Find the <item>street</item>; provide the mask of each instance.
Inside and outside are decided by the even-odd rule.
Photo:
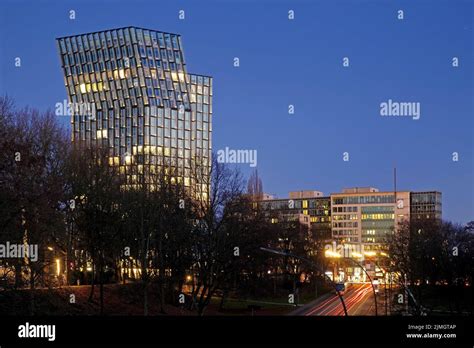
[[[354,284],[347,288],[347,289],[343,295],[342,295],[347,309],[348,315],[375,315],[375,307],[373,297],[372,289],[370,284]],[[344,315],[344,311],[340,300],[336,293],[328,295],[315,302],[312,306],[302,313],[302,315],[311,316],[333,316]]]

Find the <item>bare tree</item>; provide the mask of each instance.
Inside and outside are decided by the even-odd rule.
[[[236,201],[243,195],[243,182],[240,172],[232,170],[224,164],[218,163],[214,156],[209,172],[206,167],[207,163],[195,165],[193,169],[194,177],[197,183],[197,191],[193,193],[197,200],[196,214],[197,218],[193,232],[193,241],[194,271],[196,275],[196,282],[191,296],[196,303],[199,316],[203,315],[204,311],[217,291],[228,278],[229,274],[226,272],[231,265],[235,246],[226,228],[226,224],[232,215],[237,213],[232,203]]]
[[[118,226],[122,217],[119,204],[121,177],[116,166],[110,165],[107,148],[88,148],[77,145],[70,155],[70,182],[72,194],[76,201],[76,224],[81,233],[85,248],[89,252],[92,262],[92,282],[90,300],[93,300],[94,288],[94,281],[96,274],[100,288],[100,313],[103,314],[104,308],[104,271],[107,266],[112,265],[115,260],[115,255],[121,247],[116,244],[117,236],[120,230]]]
[[[35,289],[38,279],[44,284],[45,271],[52,259],[44,256],[48,245],[58,239],[63,237],[65,232],[63,221],[64,216],[59,205],[64,197],[64,186],[65,182],[64,169],[68,144],[64,129],[59,126],[52,112],[41,113],[34,109],[25,108],[21,109],[15,109],[12,99],[7,98],[0,98],[0,121],[1,125],[0,144],[0,192],[1,197],[0,210],[0,233],[2,241],[38,248],[37,260],[33,260],[29,257],[9,259],[7,268],[13,267],[15,271],[15,287],[21,286],[24,278],[28,278],[30,288]],[[31,292],[31,312],[34,313],[34,293]]]
[[[247,193],[251,196],[253,201],[259,201],[263,199],[263,186],[262,181],[259,176],[258,173],[257,169],[255,169],[250,176],[247,185]]]

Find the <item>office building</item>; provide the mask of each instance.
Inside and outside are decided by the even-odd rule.
[[[303,216],[308,216],[312,233],[320,240],[334,241],[338,244],[363,246],[364,250],[375,250],[384,249],[390,235],[396,231],[401,222],[413,219],[441,219],[441,193],[434,191],[422,192],[400,191],[388,191],[380,192],[377,188],[369,187],[344,188],[341,193],[333,193],[325,197],[321,191],[294,191],[289,193],[289,198],[281,199],[270,197],[259,202],[260,207],[265,210],[273,223],[278,223],[278,218],[301,220]]]
[[[427,192],[412,192],[410,198],[410,215],[412,220],[431,219],[435,219],[440,220],[442,216],[441,205],[441,193],[436,191],[431,191]]]
[[[173,179],[187,187],[192,186],[206,198],[208,188],[206,184],[209,171],[212,146],[212,77],[187,73],[182,42],[180,35],[133,27],[121,28],[58,38],[57,41],[69,103],[74,106],[71,118],[72,142],[79,145],[108,147],[109,151],[109,164],[121,167],[120,172],[126,172],[128,166],[135,166],[139,173],[144,171],[142,166],[149,166],[151,172],[167,171],[163,167],[172,167]],[[200,183],[194,182],[191,169],[197,165],[205,167]],[[80,111],[85,109],[94,112],[86,114]],[[82,109],[76,105],[90,106]],[[136,175],[130,178],[136,181]]]

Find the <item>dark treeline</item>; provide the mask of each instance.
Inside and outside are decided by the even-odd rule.
[[[191,165],[189,185],[183,185],[171,162],[162,162],[162,167],[141,165],[139,156],[115,159],[109,157],[108,148],[79,148],[72,145],[67,131],[58,125],[56,116],[51,112],[41,113],[33,109],[17,108],[10,98],[0,98],[0,244],[38,245],[38,260],[14,257],[0,259],[0,290],[78,285],[90,285],[90,301],[99,301],[101,314],[108,296],[103,284],[135,283],[140,286],[144,315],[149,314],[149,296],[159,300],[160,312],[166,313],[166,305],[182,306],[202,315],[214,297],[220,297],[221,308],[229,297],[288,299],[288,295],[317,290],[324,285],[324,276],[317,271],[327,269],[328,260],[323,257],[324,240],[298,221],[280,215],[276,224],[254,203],[262,197],[262,183],[256,172],[247,180],[235,169],[214,160],[210,163],[194,161]],[[438,222],[421,221],[401,226],[389,244],[390,270],[400,275],[401,286],[409,285],[421,303],[425,288],[441,284],[451,286],[472,284],[473,276],[474,223],[462,226]],[[291,257],[284,257],[262,251],[261,247],[285,250],[312,261],[313,265]],[[32,296],[30,313],[34,313],[35,303]],[[95,287],[99,287],[99,298],[95,299]],[[122,160],[131,165],[121,166]]]
[[[61,285],[90,284],[90,301],[99,301],[102,314],[107,295],[103,284],[134,282],[142,284],[143,312],[147,315],[150,292],[159,299],[161,313],[166,311],[165,304],[182,305],[202,315],[213,297],[220,296],[222,306],[230,295],[245,298],[263,296],[285,297],[299,289],[301,279],[318,278],[310,266],[264,252],[259,247],[283,248],[303,256],[316,258],[309,229],[296,220],[281,224],[272,224],[252,201],[261,197],[261,181],[255,173],[248,183],[237,170],[214,160],[209,163],[194,161],[191,167],[191,185],[185,187],[174,172],[171,163],[162,163],[161,170],[138,163],[120,167],[109,157],[107,148],[74,147],[69,141],[66,130],[59,126],[53,113],[16,108],[10,98],[1,98],[0,103],[1,141],[0,196],[0,242],[38,244],[39,258],[34,262],[25,258],[1,259],[2,289],[26,287],[52,287]],[[99,299],[94,299],[94,287],[99,287]],[[58,259],[62,268],[56,272]]]
[[[459,225],[444,221],[428,220],[416,220],[402,223],[397,232],[393,236],[389,242],[390,262],[390,271],[398,273],[400,288],[408,288],[410,292],[410,303],[414,309],[420,313],[423,307],[429,307],[438,302],[443,302],[436,293],[444,289],[450,301],[450,312],[460,312],[465,311],[474,312],[473,302],[474,294],[472,283],[474,278],[474,221],[469,222],[466,226]],[[461,305],[468,290],[470,299],[467,304],[470,308]],[[425,303],[427,297],[432,297],[436,300]]]

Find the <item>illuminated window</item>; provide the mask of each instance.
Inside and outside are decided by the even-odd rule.
[[[84,93],[82,94],[86,93],[86,86],[83,82],[83,84],[80,84],[80,89],[81,93]]]

